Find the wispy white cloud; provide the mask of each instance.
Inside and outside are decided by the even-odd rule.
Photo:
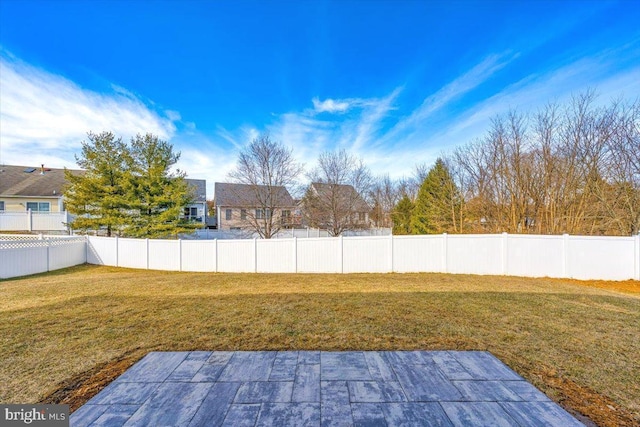
[[[402,105],[401,94],[414,88],[401,86],[379,97],[363,98],[313,98],[306,108],[275,115],[271,122],[263,125],[249,123],[235,129],[228,129],[220,125],[209,135],[199,131],[195,123],[182,121],[180,113],[174,110],[154,111],[152,104],[124,88],[114,87],[113,93],[103,94],[87,90],[64,78],[29,65],[7,55],[0,55],[0,133],[2,162],[25,165],[24,158],[35,164],[44,163],[54,166],[74,166],[73,154],[79,152],[79,142],[86,138],[86,131],[112,130],[125,138],[139,132],[152,132],[171,142],[183,154],[178,166],[194,178],[207,179],[208,193],[212,197],[214,182],[226,180],[229,172],[234,168],[238,151],[264,131],[269,132],[272,138],[293,148],[295,156],[311,170],[322,151],[344,148],[363,158],[376,174],[386,173],[395,178],[409,175],[416,163],[430,163],[443,152],[485,134],[491,118],[515,108],[524,112],[533,111],[551,101],[565,102],[570,95],[592,88],[596,89],[603,103],[620,96],[630,99],[640,97],[640,55],[637,42],[623,47],[580,58],[546,70],[537,70],[519,81],[507,82],[490,96],[472,105],[466,101],[475,89],[488,82],[517,58],[518,54],[511,52],[487,56],[436,91],[424,94],[420,102],[413,106]]]
[[[619,52],[610,50],[582,58],[558,67],[539,71],[508,85],[487,98],[474,104],[459,102],[467,94],[490,80],[497,73],[520,56],[516,53],[490,55],[440,89],[424,98],[423,102],[402,118],[390,113],[395,111],[401,88],[382,98],[350,100],[332,99],[332,106],[341,105],[341,115],[318,116],[319,101],[314,102],[314,109],[283,114],[268,127],[279,139],[295,148],[297,156],[312,167],[321,151],[346,148],[363,157],[375,173],[388,173],[395,178],[410,175],[415,163],[432,163],[439,155],[485,134],[492,118],[513,109],[525,112],[532,112],[550,102],[566,102],[570,96],[590,88],[596,89],[603,103],[623,95],[627,99],[634,99],[640,96],[640,66],[620,70],[617,65],[621,55],[632,58],[640,56],[627,50],[630,46],[626,46]],[[436,115],[440,120],[431,120]]]
[[[171,110],[167,110],[166,109],[165,114],[168,120],[169,120],[172,122],[176,122],[181,120],[181,114],[177,111]]]
[[[559,68],[542,73],[532,74],[523,79],[508,86],[503,90],[475,105],[470,107],[460,115],[457,121],[449,124],[437,137],[448,137],[451,145],[456,145],[463,141],[468,140],[483,133],[493,117],[506,114],[509,110],[516,110],[525,113],[532,113],[550,103],[566,104],[573,95],[593,88],[599,96],[597,102],[608,103],[613,99],[621,97],[632,100],[640,96],[640,66],[621,71],[615,71],[615,59],[602,54],[591,58],[581,59]]]
[[[80,143],[89,131],[98,132],[109,130],[126,139],[138,133],[151,132],[166,140],[176,132],[174,121],[179,119],[179,112],[168,111],[163,115],[151,109],[126,89],[115,86],[113,93],[107,94],[98,93],[81,87],[69,80],[23,62],[5,51],[0,51],[0,92],[2,96],[0,112],[0,122],[1,156],[4,163],[24,162],[24,158],[39,164],[46,158],[51,166],[74,166],[73,153],[79,151]]]
[[[285,143],[295,148],[297,156],[304,160],[307,165],[312,167],[321,151],[344,148],[364,158],[376,173],[388,173],[397,177],[408,173],[415,163],[419,161],[430,160],[439,153],[440,148],[422,145],[434,131],[427,122],[430,115],[447,110],[449,104],[460,98],[492,77],[495,73],[517,57],[515,53],[504,53],[497,55],[491,55],[433,94],[428,94],[420,105],[411,110],[405,117],[397,118],[391,114],[397,110],[396,102],[405,87],[399,87],[382,98],[356,99],[328,99],[321,102],[316,97],[312,100],[314,109],[284,114],[267,127],[270,131]],[[317,112],[341,112],[341,115],[317,116]]]
[[[412,112],[410,116],[399,123],[395,130],[410,127],[420,123],[436,112],[441,110],[451,102],[459,98],[489,80],[497,72],[502,69],[519,56],[519,54],[507,52],[507,53],[489,55],[479,63],[457,78],[444,86],[436,92],[426,97],[420,106]]]
[[[321,102],[317,97],[312,99],[314,110],[318,113],[328,112],[331,113],[341,113],[347,111],[353,104],[347,100],[339,100],[327,99]]]
[[[294,148],[295,154],[309,169],[313,167],[320,153],[324,151],[343,148],[362,156],[364,151],[370,152],[371,147],[376,144],[377,135],[382,131],[382,123],[395,108],[394,104],[402,88],[397,88],[391,93],[381,98],[374,98],[344,99],[331,100],[331,105],[348,105],[340,116],[330,116],[318,115],[319,111],[326,107],[319,108],[317,99],[312,100],[314,108],[296,112],[290,112],[280,116],[266,128],[274,139]]]

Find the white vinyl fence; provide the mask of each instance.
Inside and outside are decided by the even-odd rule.
[[[68,212],[34,212],[28,210],[24,212],[0,212],[0,231],[68,231],[67,224],[71,221]]]
[[[511,235],[505,233],[496,235],[446,235],[343,237],[334,238],[214,240],[150,240],[96,237],[88,237],[88,263],[124,267],[182,271],[227,272],[311,273],[428,272],[612,280],[640,279],[640,236],[622,237]]]
[[[22,276],[46,272],[86,263],[87,245],[86,238],[82,237],[26,236],[14,236],[0,236],[0,279]]]
[[[0,237],[0,279],[48,271],[84,263],[143,269],[204,272],[313,273],[430,272],[610,280],[640,279],[640,235],[631,237],[618,237],[511,235],[505,233],[496,235],[445,235],[342,237],[334,238],[214,240],[161,240],[96,237],[50,238]]]
[[[217,239],[221,240],[236,239],[251,239],[259,236],[255,233],[249,230],[227,230],[223,231],[206,229],[198,229],[192,234],[181,236],[185,239],[189,239],[212,240]],[[330,237],[328,231],[312,228],[307,228],[303,229],[282,229],[273,237],[274,239],[299,238]],[[370,228],[372,229],[354,230],[348,230],[343,233],[344,237],[351,236],[388,236],[392,234],[392,228]]]

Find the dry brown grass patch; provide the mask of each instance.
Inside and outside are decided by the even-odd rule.
[[[77,407],[150,350],[385,350],[432,349],[488,350],[570,410],[584,414],[600,425],[631,425],[640,423],[640,366],[636,363],[640,348],[640,298],[632,283],[590,282],[550,279],[436,274],[274,275],[183,273],[129,270],[106,267],[82,266],[49,274],[0,282],[0,402],[65,402]]]

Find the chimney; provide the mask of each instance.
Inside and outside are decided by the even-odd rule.
[[[44,164],[41,164],[41,170],[40,174],[43,175],[45,174],[45,171]]]

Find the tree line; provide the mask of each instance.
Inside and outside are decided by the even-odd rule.
[[[439,159],[423,178],[417,192],[412,192],[410,185],[400,185],[401,197],[392,212],[395,234],[450,233],[492,233],[501,232],[547,234],[630,235],[640,232],[640,102],[613,101],[606,105],[598,105],[593,90],[573,97],[566,105],[550,104],[535,113],[521,113],[516,111],[494,118],[485,136],[460,147]],[[425,169],[417,168],[417,177]]]
[[[247,221],[261,237],[270,238],[288,224],[277,214],[284,209],[280,188],[285,187],[300,199],[305,221],[310,226],[323,226],[333,235],[365,226],[353,215],[363,200],[369,205],[372,225],[376,227],[393,227],[394,234],[469,233],[495,233],[499,232],[549,234],[626,235],[640,233],[640,102],[613,101],[607,104],[598,104],[593,90],[573,97],[566,105],[550,104],[535,112],[511,112],[494,118],[484,136],[441,156],[434,165],[418,164],[411,177],[393,180],[387,175],[375,177],[362,160],[344,150],[328,151],[321,154],[315,167],[305,174],[303,165],[296,161],[292,149],[264,134],[255,139],[240,151],[235,169],[228,175],[231,181],[249,186],[253,191],[252,199],[260,209],[246,211]],[[90,135],[76,161],[86,172],[83,176],[66,175],[71,184],[64,196],[69,212],[79,215],[73,227],[82,230],[105,228],[108,233],[139,237],[156,237],[189,230],[190,226],[179,219],[181,210],[193,197],[186,185],[184,172],[170,172],[180,157],[169,144],[150,134],[138,135],[126,144],[109,132]],[[310,182],[324,184],[322,197],[299,184],[304,175]]]

